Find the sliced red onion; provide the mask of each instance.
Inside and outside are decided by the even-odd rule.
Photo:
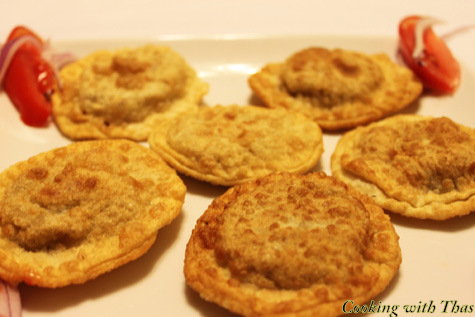
[[[472,29],[475,29],[475,24],[471,25],[469,25],[461,26],[447,33],[440,35],[440,38],[446,41],[453,37],[454,36],[464,32],[466,32]]]
[[[66,52],[64,53],[56,53],[52,55],[49,61],[55,68],[60,69],[67,65],[68,64],[75,61],[77,58],[74,54]]]
[[[17,287],[12,286],[4,281],[0,279],[0,316],[4,317],[21,317],[22,313],[22,310],[20,294]]]
[[[1,47],[0,58],[0,83],[1,83],[6,72],[12,59],[16,52],[23,44],[27,43],[31,43],[38,47],[40,50],[43,48],[43,44],[35,37],[31,35],[24,35],[7,42]]]
[[[49,41],[43,43],[37,38],[31,35],[24,35],[7,42],[3,45],[0,52],[0,87],[11,60],[18,49],[24,44],[30,42],[39,48],[45,61],[49,63],[54,72],[60,89],[62,88],[62,86],[59,74],[59,70],[66,65],[76,60],[76,57],[72,54],[67,52],[57,53],[53,52],[49,43]]]
[[[66,65],[76,60],[77,58],[75,55],[69,52],[56,52],[50,42],[50,40],[47,40],[44,42],[42,55],[44,59],[48,61],[52,67],[57,69],[59,70],[65,66]]]
[[[62,83],[61,79],[59,75],[59,71],[65,66],[70,63],[75,61],[77,58],[75,55],[69,52],[62,52],[58,53],[53,51],[52,47],[48,39],[44,44],[43,49],[42,56],[50,65],[55,75],[59,89],[62,89]]]
[[[417,22],[415,26],[415,46],[412,55],[414,59],[419,59],[423,57],[424,47],[424,39],[423,37],[426,30],[428,28],[435,24],[442,23],[442,21],[434,18],[428,17],[424,17],[417,21]]]

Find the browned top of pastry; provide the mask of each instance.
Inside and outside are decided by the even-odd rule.
[[[236,313],[251,316],[334,316],[342,313],[342,304],[351,297],[356,303],[364,302],[382,291],[398,271],[401,258],[397,235],[388,217],[372,200],[347,187],[335,179],[322,173],[314,173],[301,176],[283,173],[271,175],[261,179],[233,187],[213,202],[198,221],[187,246],[185,260],[185,275],[187,283],[205,299],[216,303]]]
[[[62,89],[53,94],[53,117],[62,133],[73,140],[90,139],[125,138],[137,141],[145,141],[156,123],[166,117],[177,113],[194,109],[208,91],[208,84],[201,81],[194,70],[186,62],[183,57],[168,47],[151,45],[134,48],[123,48],[112,51],[104,50],[97,51],[67,66],[61,71]]]
[[[335,130],[351,128],[379,119],[385,115],[395,112],[407,106],[419,97],[422,91],[422,85],[415,75],[408,69],[392,62],[387,55],[383,54],[368,55],[363,53],[338,49],[331,50],[317,47],[312,47],[297,52],[281,63],[270,63],[248,79],[250,87],[266,106],[274,108],[281,107],[304,113],[315,120],[325,130]]]
[[[322,131],[316,123],[301,114],[289,112],[284,109],[271,109],[262,107],[233,105],[225,106],[218,105],[211,107],[200,107],[197,111],[188,113],[159,122],[149,138],[150,147],[158,153],[171,165],[177,170],[200,180],[220,185],[231,186],[264,176],[274,172],[286,171],[296,173],[302,173],[306,172],[316,165],[323,152],[323,144]]]
[[[184,200],[186,188],[175,172],[164,163],[159,156],[149,149],[131,141],[114,140],[80,142],[40,154],[10,167],[0,174],[0,278],[14,284],[23,282],[44,287],[57,287],[85,282],[132,260],[144,254],[155,240],[158,230],[172,221],[179,213]]]
[[[332,170],[335,176],[374,197],[377,203],[389,210],[413,217],[437,219],[441,220],[459,215],[463,215],[475,210],[475,130],[460,125],[445,117],[435,118],[416,115],[401,115],[351,131],[344,135],[338,144],[332,159]]]

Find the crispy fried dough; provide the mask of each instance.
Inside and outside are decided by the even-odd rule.
[[[177,217],[183,204],[186,188],[175,172],[153,151],[132,141],[118,140],[100,140],[79,142],[40,154],[10,167],[0,174],[0,278],[14,284],[22,282],[33,285],[52,288],[85,282],[137,258],[146,252],[156,239],[157,231]]]
[[[302,175],[285,173],[275,174],[231,188],[221,196],[214,200],[197,222],[186,248],[184,272],[187,284],[199,293],[202,298],[220,305],[233,312],[247,316],[334,316],[342,314],[343,303],[348,300],[360,305],[383,291],[398,271],[401,261],[401,253],[396,232],[387,215],[368,197],[348,187],[341,182],[321,172]]]
[[[114,51],[98,51],[65,67],[61,72],[62,89],[52,95],[53,117],[62,133],[73,140],[90,139],[125,138],[137,141],[145,141],[155,124],[165,117],[195,108],[208,91],[208,84],[201,81],[195,72],[180,55],[168,47],[162,46],[147,45],[139,48],[126,48]]]
[[[321,130],[318,125],[301,114],[291,113],[283,109],[270,109],[261,107],[232,105],[228,106],[218,106],[211,107],[201,107],[197,112],[184,114],[169,120],[162,120],[149,138],[150,147],[161,155],[172,166],[178,171],[198,179],[215,184],[228,186],[237,184],[269,174],[273,172],[286,171],[297,173],[307,172],[317,163],[323,152],[323,142]]]
[[[475,130],[456,123],[446,117],[436,118],[415,115],[398,115],[346,133],[340,140],[331,159],[331,167],[333,175],[346,183],[371,196],[384,209],[407,216],[416,218],[442,220],[467,214],[475,210]]]
[[[265,66],[258,73],[251,75],[248,81],[251,88],[266,106],[274,108],[282,107],[305,114],[317,122],[325,132],[351,128],[377,120],[388,114],[394,113],[407,106],[419,97],[422,92],[423,87],[418,78],[407,68],[394,64],[386,54],[367,55],[362,53],[338,49],[330,50],[323,48],[312,47],[299,51],[282,63],[272,63]]]

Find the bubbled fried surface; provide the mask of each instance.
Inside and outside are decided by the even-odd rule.
[[[351,128],[377,120],[388,114],[393,113],[407,106],[419,97],[422,92],[422,85],[415,75],[407,68],[397,65],[384,54],[367,55],[362,53],[338,49],[331,50],[317,47],[312,47],[297,52],[281,63],[271,63],[266,65],[257,73],[251,76],[248,81],[251,88],[266,106],[274,108],[282,107],[305,114],[317,122],[323,130],[331,131]]]
[[[323,143],[322,132],[318,125],[301,114],[288,112],[284,109],[270,109],[261,107],[232,105],[226,106],[219,105],[212,107],[201,107],[196,112],[184,114],[169,120],[162,120],[149,138],[150,147],[157,152],[171,165],[178,171],[198,179],[215,184],[228,186],[237,184],[269,174],[273,172],[286,171],[297,173],[306,172],[316,165],[323,152]]]
[[[323,173],[300,175],[281,173],[233,187],[213,202],[197,222],[187,246],[184,271],[187,284],[201,295],[204,299],[218,304],[233,312],[247,316],[333,316],[341,314],[342,303],[349,298],[362,303],[378,294],[387,286],[398,270],[401,260],[398,238],[388,217],[373,201]]]
[[[364,128],[359,128],[344,135],[339,142],[332,157],[332,172],[336,177],[374,197],[376,202],[385,209],[411,217],[441,220],[470,213],[475,210],[475,130],[461,125],[445,117],[436,118],[417,115],[400,115],[370,125]]]
[[[201,81],[195,72],[180,55],[168,47],[151,45],[134,48],[125,48],[112,51],[97,51],[67,66],[61,71],[62,89],[53,94],[53,116],[62,133],[73,140],[84,139],[126,138],[137,141],[145,141],[155,124],[164,117],[195,108],[208,91],[208,84]]]
[[[384,78],[383,70],[369,57],[360,53],[345,51],[338,49],[332,51],[320,48],[315,48],[298,52],[290,57],[283,66],[282,79],[284,84],[292,94],[305,94],[316,98],[322,107],[331,107],[334,105],[348,101],[364,100],[373,91],[378,88]]]
[[[130,261],[144,254],[155,240],[158,230],[172,221],[179,213],[184,200],[186,188],[175,172],[170,168],[152,151],[131,141],[117,140],[79,142],[40,154],[10,167],[0,174],[0,278],[14,284],[23,282],[44,287],[57,287],[84,282]]]

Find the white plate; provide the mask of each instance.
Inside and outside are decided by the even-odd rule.
[[[147,254],[135,261],[83,285],[66,287],[59,289],[44,289],[20,285],[25,317],[54,315],[63,316],[223,316],[229,313],[215,305],[201,300],[197,294],[186,286],[182,272],[185,246],[197,219],[205,210],[214,198],[223,193],[225,189],[184,177],[188,191],[181,215],[170,225],[159,232],[157,241]],[[184,56],[204,80],[210,83],[210,93],[204,98],[207,104],[245,104],[254,101],[247,85],[247,77],[266,63],[281,61],[294,52],[309,46],[337,47],[371,53],[385,52],[396,60],[396,39],[387,37],[330,36],[292,36],[280,37],[220,36],[206,38],[180,37],[145,40],[89,41],[53,43],[58,50],[69,50],[80,56],[98,49],[140,45],[149,42],[169,45]],[[399,272],[386,291],[373,300],[378,304],[397,306],[398,316],[406,315],[403,305],[418,305],[421,313],[424,304],[432,300],[436,310],[436,315],[444,309],[445,301],[456,301],[461,310],[466,305],[475,305],[475,254],[473,246],[475,239],[475,213],[464,217],[442,222],[420,221],[390,215],[399,235],[404,260]],[[0,145],[2,149],[0,160],[1,170],[18,161],[70,142],[61,135],[53,124],[43,129],[31,128],[22,124],[16,111],[3,93],[0,97]],[[462,124],[473,127],[475,116],[474,99],[475,73],[461,60],[463,67],[462,85],[455,95],[448,97],[423,96],[421,100],[404,111],[436,116],[445,115]],[[325,151],[318,168],[330,173],[330,158],[339,134],[324,135]],[[453,302],[447,302],[447,313],[451,312]]]

